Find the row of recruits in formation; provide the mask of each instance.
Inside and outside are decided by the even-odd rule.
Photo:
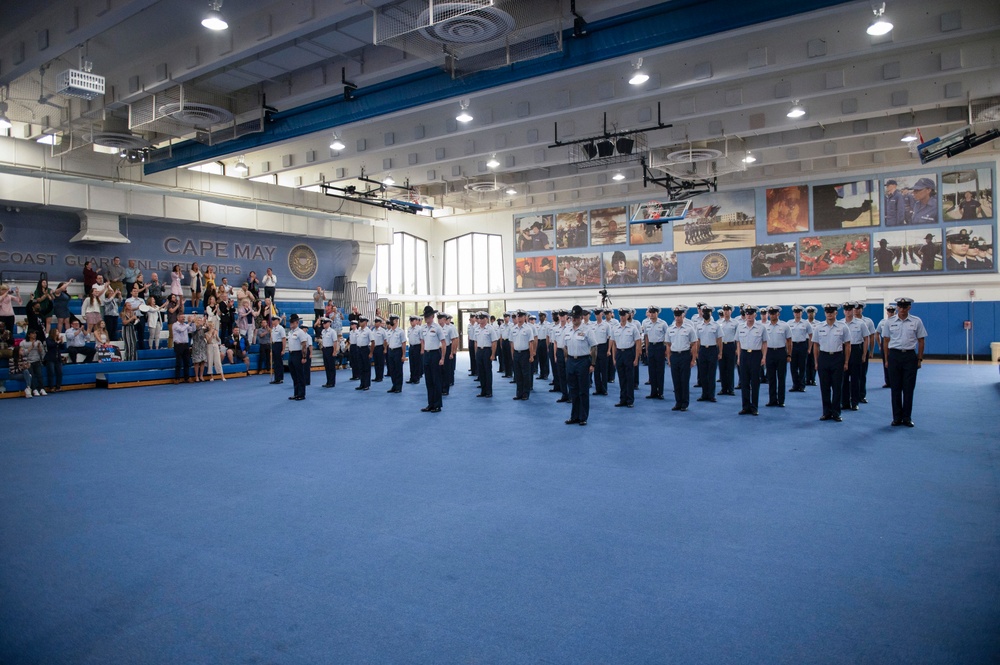
[[[716,314],[707,303],[696,303],[694,318],[688,318],[688,305],[672,307],[672,322],[660,318],[661,308],[651,305],[640,323],[631,308],[614,309],[573,307],[535,315],[519,309],[493,321],[485,311],[472,314],[468,323],[470,373],[478,385],[480,398],[493,398],[494,363],[499,361],[499,373],[516,384],[515,401],[528,401],[537,380],[551,379],[549,391],[561,394],[556,402],[572,404],[568,425],[587,425],[591,395],[608,396],[608,386],[618,380],[618,408],[634,408],[641,357],[648,365],[649,400],[664,400],[665,377],[669,367],[674,399],[673,411],[683,412],[689,409],[692,373],[701,392],[697,402],[718,402],[717,396],[735,396],[738,389],[743,400],[739,414],[757,416],[761,383],[767,384],[767,407],[785,407],[786,392],[804,393],[807,386],[819,385],[822,405],[821,420],[841,422],[843,411],[856,411],[866,402],[868,363],[880,348],[885,387],[892,388],[892,426],[913,426],[912,403],[917,374],[923,360],[926,331],[922,321],[910,312],[913,299],[902,297],[886,307],[886,315],[877,325],[865,315],[860,302],[826,303],[821,307],[793,305],[793,320],[782,321],[780,306],[723,305]],[[389,393],[402,393],[404,357],[409,356],[409,384],[425,383],[428,401],[422,412],[440,412],[454,382],[459,333],[451,316],[427,305],[421,317],[411,315],[408,328],[400,328],[398,316],[376,317],[373,329],[364,315],[351,322],[350,342],[352,379],[360,381],[357,391],[370,389],[373,368],[378,382],[386,369],[392,384]],[[340,344],[339,334],[323,319],[323,351]],[[324,353],[324,359],[331,358],[326,387],[330,387],[334,353]],[[297,387],[296,396],[304,398],[304,388]],[[788,374],[793,385],[786,390]]]

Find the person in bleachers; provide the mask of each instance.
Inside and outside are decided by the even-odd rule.
[[[61,282],[52,293],[53,313],[56,319],[57,327],[60,332],[64,332],[69,326],[69,322],[72,315],[69,310],[69,305],[71,298],[68,292],[69,285],[76,281],[71,279],[67,282]]]
[[[158,305],[154,296],[150,295],[145,305],[146,325],[148,333],[148,349],[159,349],[160,340],[162,329],[163,313],[168,308]]]
[[[277,278],[273,273],[272,269],[270,267],[266,269],[266,273],[262,280],[262,284],[265,298],[273,301],[275,297]]]
[[[13,335],[10,329],[8,329],[5,322],[0,319],[0,359],[9,360],[13,352],[14,343],[13,340]]]
[[[42,308],[41,304],[38,300],[32,299],[26,303],[26,322],[28,330],[33,330],[37,333],[41,334],[44,329],[44,324],[45,318],[42,314]]]
[[[122,292],[109,286],[102,301],[103,317],[111,342],[117,340],[118,336],[119,309],[122,305]]]
[[[137,360],[137,333],[136,326],[138,319],[138,313],[133,309],[130,298],[125,304],[121,313],[121,324],[122,338],[124,342],[124,348],[123,360],[128,361],[133,361]]]
[[[42,367],[45,351],[45,346],[38,338],[36,330],[29,328],[25,339],[19,347],[22,358],[29,366],[29,374],[25,377],[26,388],[30,388],[32,396],[46,396],[42,381]]]
[[[166,304],[168,332],[168,348],[173,348],[173,325],[184,312],[183,297],[175,294],[171,294]]]
[[[216,274],[213,266],[210,265],[205,268],[204,276],[205,288],[203,299],[203,306],[207,305],[209,296],[217,297],[217,293]]]
[[[249,344],[246,337],[241,334],[240,328],[233,328],[232,335],[225,344],[226,349],[225,356],[229,363],[234,365],[236,361],[243,362],[246,368],[248,374],[250,370],[249,363]]]
[[[251,270],[248,276],[246,284],[246,289],[252,296],[255,301],[260,299],[260,284],[255,271]]]
[[[151,275],[151,281],[146,287],[146,296],[154,298],[156,306],[161,306],[165,301],[165,287],[159,280],[157,272],[153,272]]]
[[[206,363],[204,372],[206,376],[210,376],[209,382],[213,382],[215,373],[220,374],[223,381],[226,381],[222,367],[221,344],[220,338],[217,330],[212,322],[208,322],[204,335],[204,339],[206,347]]]
[[[62,352],[64,347],[63,338],[63,334],[56,328],[51,328],[48,336],[45,341],[45,352],[43,362],[46,375],[46,389],[51,393],[60,391],[63,377],[62,370]]]
[[[101,298],[94,289],[82,302],[81,309],[81,314],[86,324],[86,331],[91,334],[102,319],[103,307]]]
[[[217,327],[220,323],[220,319],[218,307],[213,288],[211,296],[208,290],[206,290],[204,309],[204,314],[206,321]]]
[[[24,382],[26,387],[24,392],[27,399],[33,396],[31,387],[32,381],[31,364],[21,355],[22,351],[21,347],[14,347],[8,363],[9,377],[13,379],[20,375]]]
[[[170,276],[170,295],[175,297],[183,302],[183,287],[182,285],[184,277],[180,265],[175,264],[172,269]]]
[[[194,324],[195,328],[190,334],[191,352],[191,360],[194,368],[195,382],[203,382],[205,365],[207,360],[207,349],[206,334],[208,327],[203,316],[195,316]]]
[[[236,327],[240,332],[242,337],[246,339],[248,344],[251,344],[254,336],[255,324],[254,308],[249,297],[239,299],[236,314]]]
[[[205,280],[197,262],[193,262],[189,271],[191,295],[191,306],[193,311],[200,307],[202,303],[202,297],[205,287]]]
[[[66,350],[70,363],[77,363],[81,354],[84,358],[84,362],[92,362],[94,357],[94,350],[87,347],[86,344],[88,336],[88,332],[82,329],[79,320],[74,318],[69,329],[65,332]]]
[[[38,328],[40,332],[40,336],[44,336],[49,326],[49,319],[53,313],[53,292],[48,285],[47,279],[40,278],[34,291],[31,300],[39,305],[40,326]]]
[[[103,346],[107,346],[111,340],[105,323],[103,320],[98,323],[97,327],[92,334],[96,346],[100,347]]]
[[[126,300],[126,304],[130,305],[135,318],[133,325],[133,333],[134,337],[133,341],[136,351],[143,347],[145,328],[145,321],[142,315],[141,308],[146,304],[142,297],[139,284],[133,283],[131,290],[131,294]],[[124,340],[124,330],[122,336]]]
[[[101,272],[101,268],[94,269],[92,262],[88,260],[84,262],[83,273],[83,286],[85,294],[89,294],[92,288],[97,281],[98,274]]]
[[[233,328],[235,324],[235,316],[234,305],[228,294],[222,293],[218,304],[219,320],[219,326],[218,330],[221,342],[226,342],[230,336],[230,332]]]
[[[314,319],[317,321],[324,316],[325,312],[324,305],[326,298],[324,288],[321,286],[317,286],[313,295],[313,300],[314,304],[313,308],[314,314]]]
[[[12,288],[4,283],[0,288],[0,321],[9,332],[13,331],[15,327],[15,316],[13,308],[14,304],[19,306],[23,304],[17,287]]]

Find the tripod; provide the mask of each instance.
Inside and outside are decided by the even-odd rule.
[[[603,288],[598,292],[601,297],[601,308],[605,309],[613,304],[611,298],[610,298],[606,289]]]

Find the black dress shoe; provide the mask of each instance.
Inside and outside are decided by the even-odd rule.
[[[779,406],[777,405],[779,404],[770,402],[765,404],[765,407],[774,407]]]
[[[851,411],[859,411],[859,407],[856,405],[852,406],[850,408]]]
[[[270,384],[280,384],[283,382],[281,381],[273,380],[268,383]]]
[[[582,420],[577,423],[581,426],[585,426],[587,425],[587,421],[586,420]]]
[[[915,427],[915,425],[912,420],[905,420],[907,421],[903,421],[903,425],[907,426],[908,427]]]
[[[364,390],[363,386],[359,386],[354,389],[357,391],[359,391]]]
[[[624,407],[628,406],[628,405],[622,402],[621,402],[614,404],[614,407]]]
[[[894,427],[898,426],[902,426],[904,424],[903,421],[899,420],[893,420],[890,425]]]
[[[295,396],[291,396],[287,398],[290,400],[295,400],[298,398]]]
[[[429,406],[428,406],[421,409],[421,412],[431,412],[432,410],[433,409]]]
[[[888,384],[883,384],[882,388],[885,389],[883,388],[888,388],[891,386]]]
[[[570,419],[565,421],[565,424],[569,425],[573,425],[581,422],[577,419]]]
[[[832,418],[832,416],[828,415],[824,415],[819,418],[820,421],[824,421],[831,420]]]
[[[561,398],[555,403],[568,403],[572,401],[568,398]]]
[[[748,409],[744,409],[740,411],[739,411],[738,415],[752,415],[752,411]]]
[[[759,416],[759,414],[757,410],[753,410],[750,415],[757,416]]]
[[[514,401],[521,401],[526,399],[527,398],[519,397],[515,397],[511,399]]]
[[[656,396],[654,395],[649,395],[645,396],[645,399],[656,399]]]
[[[560,392],[562,391],[552,388],[554,389],[551,389],[547,392],[553,393]]]
[[[868,400],[865,398],[861,398],[860,401],[861,404],[868,404]]]
[[[441,407],[436,407],[431,409],[428,411],[432,413],[438,413],[442,411]]]
[[[518,382],[516,380],[512,380],[508,382],[511,384],[514,384]]]
[[[843,422],[843,420],[841,416],[832,416],[832,420],[833,420],[836,422]]]

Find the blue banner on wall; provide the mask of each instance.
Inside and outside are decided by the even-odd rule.
[[[214,266],[218,278],[227,277],[232,285],[240,285],[252,269],[261,277],[269,266],[278,278],[279,288],[313,288],[320,285],[331,288],[335,277],[346,274],[354,258],[352,241],[318,239],[219,227],[211,227],[144,221],[121,221],[119,230],[131,240],[129,244],[99,243],[71,243],[70,239],[80,231],[80,220],[75,214],[38,210],[15,212],[0,210],[0,271],[37,272],[47,272],[52,283],[73,277],[80,281],[84,263],[89,260],[97,267],[107,267],[117,255],[125,266],[132,259],[148,281],[150,273],[157,272],[161,280],[166,280],[174,265],[180,265],[186,277],[191,264],[196,262],[203,271],[209,265]]]

